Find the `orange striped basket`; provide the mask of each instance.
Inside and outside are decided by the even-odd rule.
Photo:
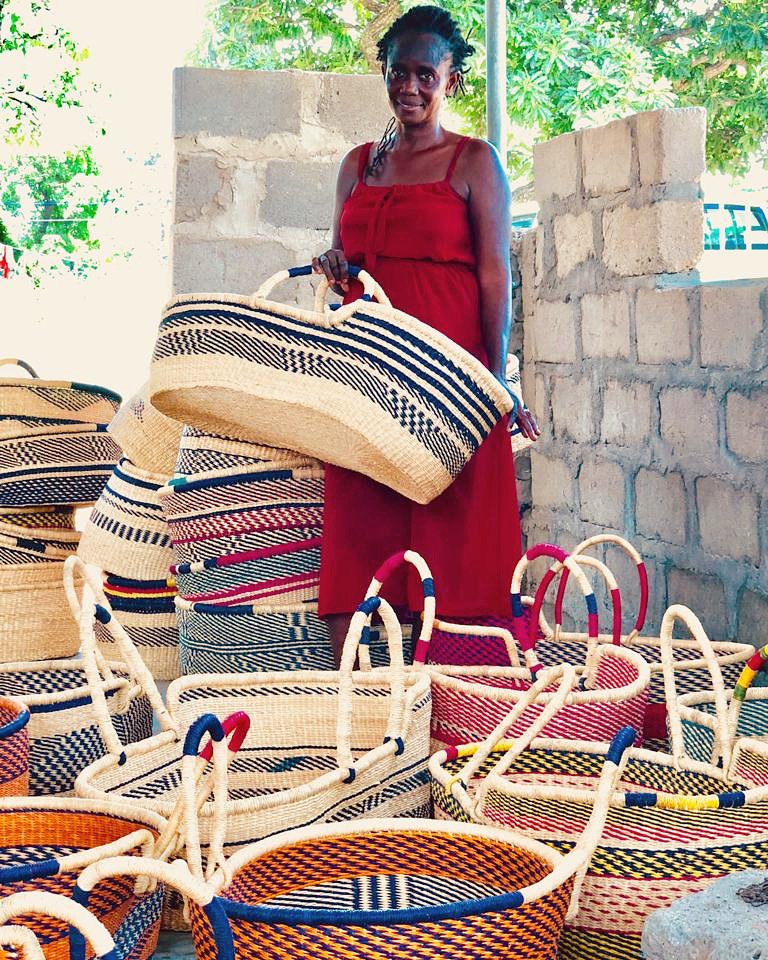
[[[29,794],[29,737],[27,728],[30,718],[30,711],[22,702],[10,697],[0,697],[0,797],[11,796],[25,796]]]

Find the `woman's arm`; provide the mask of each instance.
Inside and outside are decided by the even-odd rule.
[[[468,147],[464,174],[467,182],[469,209],[474,238],[480,299],[480,313],[482,333],[490,371],[506,386],[506,366],[511,326],[511,296],[512,286],[510,262],[511,218],[511,197],[508,182],[496,149],[485,141],[475,140]],[[524,406],[513,415],[525,436],[534,441],[540,432],[533,416]]]
[[[341,212],[344,204],[354,188],[357,178],[358,161],[360,150],[364,148],[359,146],[349,151],[342,160],[337,178],[333,219],[331,247],[311,262],[315,273],[324,273],[335,292],[341,295],[348,290],[348,263],[341,248],[340,229]]]

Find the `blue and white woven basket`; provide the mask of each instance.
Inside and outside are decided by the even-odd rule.
[[[120,446],[125,457],[138,467],[148,472],[169,477],[174,473],[176,456],[183,425],[165,416],[153,407],[148,397],[148,384],[144,384],[137,394],[121,407],[109,424],[108,430]]]
[[[208,476],[220,475],[220,471],[236,470],[242,472],[276,469],[291,469],[299,467],[322,469],[322,464],[312,458],[293,451],[264,446],[235,438],[206,432],[185,424],[180,438],[175,469],[176,476],[197,479]]]
[[[99,386],[69,381],[40,379],[34,370],[24,361],[16,359],[0,359],[0,367],[13,366],[24,372],[21,376],[10,378],[0,378],[0,425],[15,421],[18,426],[33,429],[39,426],[72,424],[108,423],[119,408],[121,397],[112,391]]]
[[[149,394],[154,405],[168,416],[210,432],[237,436],[269,446],[294,449],[321,460],[362,472],[419,503],[427,503],[441,493],[460,472],[499,419],[513,408],[509,393],[480,362],[444,335],[390,305],[371,277],[363,273],[364,297],[333,312],[323,308],[327,284],[321,283],[314,310],[304,310],[267,299],[273,286],[287,277],[312,274],[309,266],[277,273],[251,298],[222,294],[181,295],[170,303],[162,320],[152,362]]]

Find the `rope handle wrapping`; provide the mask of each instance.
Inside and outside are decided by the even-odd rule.
[[[94,566],[86,564],[74,554],[65,561],[63,571],[64,589],[72,614],[78,622],[80,635],[80,649],[90,693],[104,743],[109,753],[120,758],[120,764],[125,763],[125,752],[113,725],[106,699],[102,677],[108,682],[116,681],[107,664],[97,647],[93,622],[97,617],[108,630],[138,690],[146,694],[163,730],[172,730],[179,736],[179,727],[168,712],[152,675],[142,659],[129,635],[115,618],[103,588],[100,571]],[[74,580],[76,571],[83,577],[82,596],[78,598]]]
[[[729,707],[728,722],[728,741],[733,747],[738,736],[738,722],[743,702],[747,699],[747,694],[758,674],[765,671],[768,664],[768,643],[766,645],[756,650],[746,663],[733,690]]]
[[[370,634],[370,622],[373,612],[379,611],[386,632],[390,663],[385,675],[388,676],[390,688],[390,707],[384,741],[396,743],[398,752],[402,752],[406,725],[405,708],[405,670],[401,627],[393,608],[383,597],[369,596],[361,603],[353,615],[344,645],[339,673],[339,693],[337,727],[337,756],[339,769],[348,769],[350,781],[355,777],[354,762],[351,745],[353,706],[353,669],[356,656],[366,648]]]
[[[0,361],[0,368],[7,366],[17,366],[21,368],[31,375],[32,378],[36,379],[40,379],[40,378],[36,371],[27,363],[23,360],[16,358],[2,358]]]
[[[509,712],[482,742],[449,749],[447,755],[472,756],[458,776],[449,781],[447,787],[456,800],[471,814],[475,809],[478,797],[486,795],[484,788],[491,774],[501,775],[569,700],[576,685],[577,679],[575,668],[568,664],[542,670],[535,682],[524,693]],[[541,695],[559,679],[557,689],[525,732],[512,741],[504,740],[505,735],[523,715],[530,706],[541,702]],[[474,799],[470,798],[469,784],[494,751],[503,751],[502,756],[477,787]]]
[[[30,914],[55,918],[70,925],[70,942],[79,944],[84,958],[86,941],[91,945],[98,960],[116,960],[115,944],[111,934],[84,906],[65,896],[44,891],[35,890],[16,893],[0,899],[0,925],[6,925],[11,920],[17,917]]]
[[[432,633],[435,622],[436,602],[432,572],[423,557],[415,551],[405,550],[392,555],[377,569],[366,591],[366,599],[378,596],[383,586],[392,574],[404,563],[412,565],[420,577],[423,597],[422,623],[418,640],[415,646],[413,660],[415,664],[425,663],[427,657]],[[360,651],[360,669],[371,670],[369,648],[366,644]]]
[[[524,653],[527,665],[533,678],[542,668],[536,653],[536,630],[538,622],[538,614],[532,614],[526,636],[521,588],[523,577],[530,563],[541,557],[547,557],[559,562],[572,573],[584,595],[588,613],[588,634],[591,640],[596,640],[598,636],[597,607],[594,593],[581,567],[560,547],[550,544],[539,544],[530,548],[523,554],[514,571],[510,590],[512,614],[516,634],[520,637],[520,645]]]
[[[673,631],[676,623],[681,622],[701,649],[703,656],[701,661],[685,661],[686,666],[699,662],[708,669],[712,683],[715,728],[713,750],[722,756],[724,769],[728,767],[730,761],[732,746],[729,735],[729,712],[723,677],[712,644],[699,619],[688,607],[677,604],[669,607],[664,615],[660,630],[660,655],[663,672],[668,726],[671,742],[671,752],[677,765],[684,761],[692,762],[685,749],[675,678],[674,647]]]
[[[629,643],[640,634],[645,623],[649,599],[649,586],[648,573],[643,558],[633,545],[623,538],[614,534],[600,534],[587,539],[578,544],[570,554],[574,558],[579,558],[588,550],[597,545],[605,543],[613,544],[621,548],[635,564],[637,568],[640,587],[640,596],[638,612],[634,627],[626,638],[625,642]],[[569,571],[565,569],[562,574],[556,597],[555,610],[555,624],[554,639],[558,640],[562,619],[562,606],[569,575]],[[614,643],[621,643],[621,620],[619,619],[618,635],[614,624],[614,638]]]
[[[4,948],[9,947],[13,948],[17,955],[24,960],[47,960],[37,937],[30,928],[13,925],[0,927],[0,946]]]
[[[321,277],[316,291],[313,310],[318,318],[318,325],[327,326],[335,326],[350,318],[362,305],[375,299],[384,306],[391,307],[391,302],[381,287],[368,272],[357,266],[350,264],[349,275],[359,280],[363,286],[363,295],[357,300],[341,306],[326,307],[325,301],[330,284],[325,276]],[[275,286],[289,279],[302,276],[312,276],[314,272],[311,264],[280,270],[267,279],[257,290],[251,300],[252,306],[257,307],[259,301],[268,299]]]

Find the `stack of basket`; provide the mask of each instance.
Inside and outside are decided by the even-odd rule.
[[[100,387],[67,381],[42,381],[28,364],[19,360],[4,360],[1,365],[13,365],[25,372],[20,376],[0,379],[0,662],[72,655],[78,648],[77,626],[61,612],[67,608],[62,586],[63,561],[78,548],[79,535],[74,524],[74,507],[94,503],[121,452],[105,430],[120,402],[119,395]]]
[[[276,449],[185,427],[181,438],[176,477],[159,494],[170,530],[176,564],[171,568],[178,587],[177,605],[182,666],[185,673],[258,671],[296,669],[332,669],[333,663],[327,628],[317,614],[323,507],[323,465],[294,451]]]
[[[82,559],[101,568],[105,573],[104,589],[118,618],[129,634],[156,680],[172,680],[179,676],[178,635],[174,603],[176,587],[168,572],[173,559],[169,533],[159,500],[159,491],[172,474],[181,426],[158,412],[150,405],[143,387],[113,421],[109,428],[122,447],[124,455],[115,467],[91,513],[83,533],[78,552]],[[114,643],[101,625],[98,635],[99,645],[110,656],[115,656]]]

